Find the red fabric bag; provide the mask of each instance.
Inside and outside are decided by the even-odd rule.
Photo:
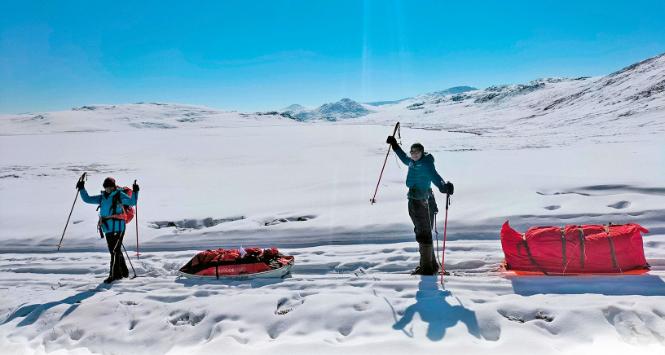
[[[612,273],[623,273],[633,270],[647,270],[649,266],[644,255],[642,233],[648,233],[647,229],[637,224],[613,225],[568,225],[564,227],[547,226],[543,227],[532,227],[525,233],[520,233],[512,228],[506,220],[501,230],[501,242],[505,257],[505,265],[507,270],[534,272],[549,274]]]
[[[260,273],[277,268],[281,268],[294,263],[294,257],[281,254],[278,249],[274,248],[267,249],[255,248],[245,248],[245,256],[241,257],[240,249],[225,249],[221,248],[214,250],[208,250],[197,253],[189,262],[180,269],[181,272],[188,274],[202,276],[214,276],[218,278],[224,276],[229,276],[248,275]]]

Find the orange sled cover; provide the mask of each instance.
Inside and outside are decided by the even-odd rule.
[[[185,265],[180,270],[180,272],[191,275],[205,277],[213,277],[218,278],[222,277],[247,276],[262,274],[289,266],[294,263],[294,257],[281,254],[278,249],[274,248],[267,249],[255,248],[245,248],[243,256],[238,249],[224,249],[208,250],[198,253]]]
[[[637,224],[613,225],[568,225],[564,227],[546,226],[529,228],[525,233],[520,233],[512,228],[507,220],[501,228],[501,242],[505,257],[505,268],[512,271],[537,272],[548,275],[553,274],[610,273],[624,273],[634,270],[647,270],[649,266],[644,255],[642,233],[648,233],[647,229]]]

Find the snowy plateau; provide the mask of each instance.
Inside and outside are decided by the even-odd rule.
[[[361,103],[347,99],[312,108],[295,105],[272,112],[234,112],[182,104],[146,103],[82,106],[66,111],[0,115],[0,354],[341,354],[665,354],[665,55],[659,55],[602,77],[549,78],[482,89],[462,87],[392,101]],[[644,248],[651,270],[645,275],[517,277],[501,273],[500,225],[507,220],[520,232],[537,225],[639,223],[651,231],[644,236]],[[387,150],[386,138],[399,120],[403,148],[420,141],[431,154],[442,177],[456,184],[449,212],[445,266],[451,273],[442,287],[436,278],[409,276],[419,257],[407,208],[405,180],[407,168],[390,155],[374,206],[369,203]],[[88,173],[88,191],[97,192],[108,175],[129,187],[136,178],[141,187],[137,210],[141,257],[137,259],[134,223],[124,240],[139,277],[104,285],[110,255],[96,231],[96,206],[77,201],[61,251],[55,251],[76,192],[74,184],[83,171]],[[210,281],[181,278],[177,270],[200,250],[243,246],[277,247],[297,260],[291,274],[281,280]],[[440,241],[444,215],[437,218]],[[446,196],[436,193],[441,208]]]

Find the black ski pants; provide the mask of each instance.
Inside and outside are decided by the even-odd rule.
[[[435,214],[439,211],[433,194],[430,194],[430,198],[421,200],[411,199],[408,200],[408,207],[409,215],[414,225],[414,230],[417,243],[428,245],[433,245],[432,236],[432,228],[434,224]]]
[[[128,277],[129,274],[122,251],[122,240],[125,232],[116,232],[114,233],[106,233],[105,236],[111,257],[109,275],[109,279],[114,280]]]

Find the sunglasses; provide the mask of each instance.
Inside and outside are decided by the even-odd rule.
[[[413,155],[418,153],[422,153],[421,151],[417,150],[410,150],[410,154]]]

